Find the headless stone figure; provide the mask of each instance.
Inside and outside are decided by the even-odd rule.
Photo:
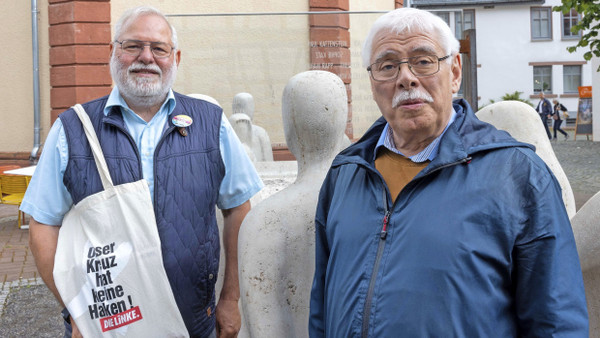
[[[307,337],[310,293],[314,271],[314,219],[319,190],[333,159],[345,143],[344,132],[347,115],[347,96],[344,84],[337,75],[322,71],[307,71],[292,77],[284,89],[282,106],[284,129],[287,145],[298,161],[298,176],[294,183],[260,203],[249,212],[244,221],[239,234],[239,262],[241,301],[245,330],[252,337]]]
[[[600,192],[598,192],[583,205],[571,220],[584,279],[588,309],[590,337],[600,337],[600,232]]]
[[[590,328],[590,337],[600,337],[600,202],[600,192],[596,194],[589,200],[576,212],[575,204],[572,189],[563,170],[554,153],[543,126],[539,124],[539,116],[529,105],[516,101],[504,101],[485,107],[476,114],[478,118],[508,132],[517,140],[535,145],[537,154],[543,159],[553,172],[562,187],[563,201],[570,219],[576,243],[585,285]]]
[[[230,117],[230,122],[233,126],[236,133],[241,140],[240,134],[244,134],[245,137],[250,137],[248,140],[251,140],[251,129],[249,132],[247,127],[244,122],[240,122],[237,126],[237,130],[235,129],[236,125],[233,125]],[[203,94],[187,94],[187,96],[194,98],[203,100],[221,107],[218,101],[214,98],[210,96]],[[252,162],[256,162],[256,157],[251,149],[250,145],[250,141],[246,142],[242,141],[242,144],[245,150],[247,155],[248,155]],[[251,127],[251,123],[249,119],[246,119],[250,125]],[[225,118],[225,116],[222,117]]]
[[[203,94],[188,94],[186,95],[194,98],[203,100],[214,104],[220,107],[222,107],[221,106],[218,101],[214,98],[210,96]]]
[[[573,192],[566,175],[554,153],[552,146],[546,134],[544,127],[539,122],[539,114],[530,106],[524,103],[517,101],[502,101],[485,107],[476,113],[478,118],[493,125],[498,129],[507,131],[512,136],[519,141],[531,144],[536,147],[536,153],[549,167],[558,181],[562,189],[562,196],[569,218],[575,216],[576,208]]]
[[[256,125],[252,125],[252,139],[248,145],[254,153],[257,161],[273,161],[273,154],[270,139],[266,131],[261,127]],[[248,93],[239,93],[234,96],[232,105],[233,113],[236,114],[246,114],[252,122],[253,119],[254,111],[254,101],[252,95]]]
[[[230,116],[229,120],[235,132],[242,144],[247,154],[252,161],[252,162],[256,162],[258,160],[255,152],[252,147],[253,131],[253,127],[250,118],[245,114],[235,113]]]

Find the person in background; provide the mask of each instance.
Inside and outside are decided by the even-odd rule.
[[[544,162],[536,155],[532,146],[518,142],[507,133],[479,120],[465,100],[452,101],[461,84],[461,61],[458,42],[445,22],[429,12],[403,7],[383,15],[372,26],[363,46],[363,62],[369,72],[373,96],[382,114],[361,139],[336,156],[321,188],[315,219],[315,270],[310,303],[309,334],[314,337],[588,337],[588,319],[583,280],[571,225],[562,200],[560,185]]]
[[[569,137],[569,135],[565,131],[560,128],[563,121],[561,117],[561,112],[567,113],[568,111],[565,106],[561,103],[557,102],[559,101],[555,99],[553,101],[553,110],[552,117],[554,121],[553,130],[554,131],[553,135],[553,139],[556,140],[557,136],[557,131],[564,135],[566,141]]]
[[[115,26],[114,40],[111,44],[110,71],[116,85],[109,95],[83,104],[94,126],[115,185],[146,179],[149,185],[162,248],[164,265],[178,307],[191,337],[235,337],[242,322],[238,308],[239,292],[237,257],[237,237],[242,220],[250,209],[249,199],[262,188],[263,184],[220,107],[205,101],[182,95],[171,90],[181,57],[175,30],[162,13],[152,7],[142,6],[126,11]],[[66,212],[82,199],[103,189],[94,161],[80,122],[72,108],[60,115],[48,135],[40,161],[26,193],[21,209],[33,218],[30,225],[30,245],[40,275],[58,300],[62,302],[53,280],[54,257],[60,225]],[[214,290],[219,263],[219,232],[216,220],[215,205],[221,209],[224,217],[225,272],[223,288],[217,305]],[[67,336],[80,337],[79,331],[67,312],[63,311]],[[173,117],[187,114],[193,123],[183,127],[175,125]]]
[[[545,98],[545,94],[542,90],[539,95],[540,100],[536,108],[536,110],[538,113],[542,121],[544,128],[549,139],[552,139],[552,136],[549,130],[548,123],[548,119],[552,114],[552,106],[549,100]]]

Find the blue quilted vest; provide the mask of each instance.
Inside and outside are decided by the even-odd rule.
[[[218,106],[175,93],[176,106],[171,116],[182,114],[192,117],[193,123],[187,129],[188,135],[183,137],[170,119],[154,153],[154,207],[161,244],[164,266],[179,309],[189,332],[192,337],[207,337],[215,328],[215,301],[214,288],[218,272],[220,247],[218,229],[215,215],[218,192],[225,170],[220,151],[219,135],[222,111]],[[127,131],[119,109],[115,108],[106,116],[102,113],[108,97],[104,97],[82,105],[90,117],[98,136],[113,182],[117,185],[142,179],[142,169],[135,143]],[[75,112],[70,108],[59,116],[64,127],[69,149],[69,159],[63,181],[75,204],[90,195],[103,190],[92,152],[80,122]]]

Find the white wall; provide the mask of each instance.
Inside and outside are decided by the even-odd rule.
[[[362,61],[361,54],[363,43],[374,21],[384,13],[377,14],[350,14],[351,59],[352,69],[352,119],[354,134],[354,138],[358,138],[363,135],[373,122],[382,115],[372,97],[369,75]],[[357,0],[350,0],[350,11],[389,11],[394,9],[394,5],[393,1],[385,0],[375,0],[371,1]]]
[[[480,105],[488,104],[490,99],[499,100],[504,94],[519,91],[524,93],[520,96],[531,100],[534,104],[538,102],[537,98],[529,98],[534,95],[533,86],[533,67],[528,64],[532,62],[553,62],[584,61],[583,56],[584,51],[569,53],[565,48],[577,44],[576,40],[562,40],[561,30],[562,28],[561,13],[553,12],[552,17],[553,36],[551,41],[532,41],[530,29],[530,6],[497,6],[493,9],[477,8],[476,13],[477,42],[478,62],[481,66],[478,70]],[[552,68],[552,94],[559,94],[558,98],[570,111],[575,111],[577,106],[577,98],[561,97],[563,90],[563,67],[555,64]],[[591,85],[590,67],[592,66],[588,63],[582,66],[582,85]],[[560,0],[550,0],[545,2],[544,6],[555,6],[560,4]]]
[[[592,91],[593,99],[592,97],[593,120],[593,134],[595,137],[593,138],[595,142],[600,142],[600,72],[595,71],[600,68],[600,58],[593,58],[590,72],[590,76],[592,77]]]
[[[281,101],[283,89],[289,78],[298,73],[309,69],[310,65],[308,16],[304,15],[295,16],[169,16],[169,20],[177,30],[182,57],[174,89],[184,94],[197,93],[213,96],[221,105],[228,117],[232,112],[232,99],[238,92],[247,92],[253,95],[255,102],[254,123],[266,129],[272,143],[285,143],[281,113]],[[178,1],[156,0],[111,0],[111,12],[113,27],[125,9],[144,4],[149,4],[159,9],[167,15],[182,14],[251,13],[264,12],[305,12],[309,10],[308,1],[251,0],[243,3],[235,2],[213,2],[186,0]]]
[[[0,152],[30,152],[33,146],[34,130],[33,65],[32,42],[32,10],[30,1],[20,0],[1,0],[3,33],[0,39],[0,43],[8,48],[3,52],[1,68],[2,78],[0,85],[0,96],[3,106],[0,116]],[[40,89],[41,140],[44,140],[50,126],[49,82],[50,78],[49,66],[48,17],[48,0],[39,0],[37,4],[38,10],[38,22]]]

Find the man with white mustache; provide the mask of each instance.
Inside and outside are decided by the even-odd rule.
[[[239,292],[237,257],[237,237],[242,220],[250,209],[250,198],[264,186],[220,107],[206,101],[184,96],[172,90],[181,56],[175,30],[162,13],[152,7],[142,6],[127,10],[116,24],[114,40],[111,44],[110,71],[116,85],[109,95],[83,104],[94,126],[115,185],[146,179],[148,183],[160,238],[164,267],[179,310],[191,337],[235,337],[240,328],[241,320],[238,308]],[[103,189],[81,123],[72,108],[60,115],[48,135],[43,152],[20,209],[32,216],[30,227],[30,244],[40,276],[59,301],[63,304],[54,282],[52,273],[59,229],[65,213],[82,199]],[[219,302],[215,304],[215,285],[218,274],[220,246],[214,205],[221,209],[224,217],[225,275]],[[76,324],[64,310],[66,336],[81,337]]]
[[[478,120],[466,101],[453,99],[461,84],[461,62],[458,42],[445,22],[429,12],[404,7],[385,14],[374,23],[363,47],[363,62],[370,74],[373,97],[382,114],[361,139],[340,153],[334,160],[320,192],[315,221],[315,272],[310,305],[309,333],[311,337],[588,337],[588,323],[586,302],[578,256],[569,220],[562,199],[560,186],[550,170],[535,153],[533,146],[516,141],[508,134]]]

